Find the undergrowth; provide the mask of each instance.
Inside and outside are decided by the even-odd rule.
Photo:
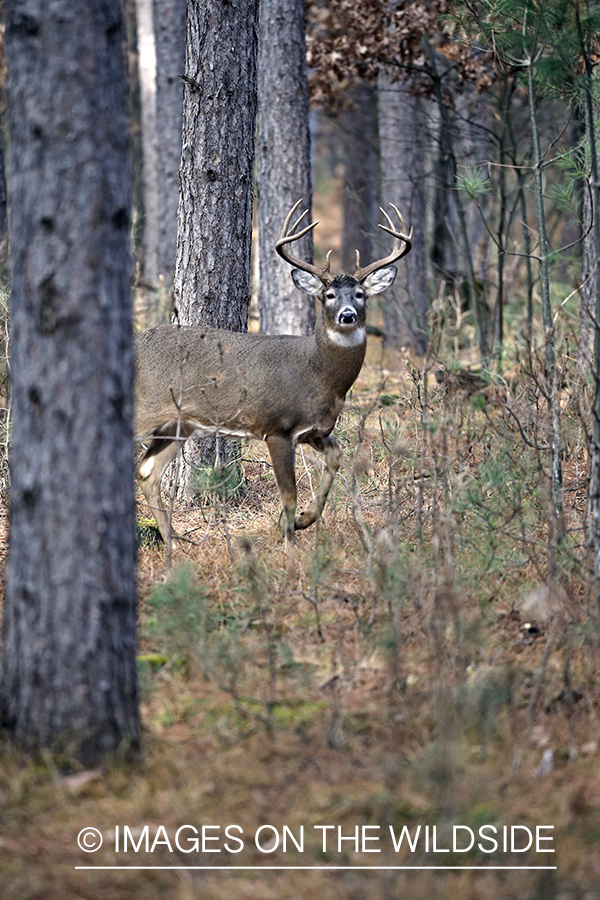
[[[173,569],[166,573],[164,547],[145,544],[139,548],[141,704],[145,738],[141,759],[126,772],[117,765],[72,789],[45,760],[27,764],[4,749],[0,800],[22,840],[18,847],[0,844],[0,872],[14,886],[12,896],[62,896],[127,897],[219,898],[234,889],[222,880],[236,878],[236,897],[392,898],[406,896],[501,900],[596,899],[600,797],[598,770],[598,639],[590,609],[587,515],[587,433],[589,387],[573,363],[563,357],[562,389],[566,538],[557,545],[551,517],[543,364],[523,345],[498,375],[463,368],[442,349],[421,363],[393,358],[387,368],[366,367],[335,430],[345,455],[320,524],[302,533],[286,551],[278,533],[280,502],[264,444],[243,444],[239,463],[244,487],[242,496],[224,497],[221,482],[202,508],[177,508],[174,529],[194,535],[197,542],[175,552]],[[174,831],[182,824],[243,827],[245,846],[241,854],[158,850],[134,857],[137,865],[298,865],[295,871],[189,872],[179,881],[168,871],[82,875],[69,868],[49,877],[23,844],[41,847],[39,820],[63,840],[65,859],[84,863],[73,842],[79,828],[94,823],[107,837],[94,865],[124,864],[109,842],[116,823]],[[554,855],[501,849],[490,855],[478,846],[436,854],[424,844],[425,828],[436,828],[438,846],[450,847],[455,824],[465,829],[552,826]],[[306,848],[260,852],[251,839],[258,826],[306,834]],[[324,853],[319,828],[327,824],[349,838],[364,827],[381,839],[376,857],[332,836]],[[321,472],[308,453],[298,453],[299,507],[310,502]],[[484,869],[315,872],[308,865],[435,866],[442,864]],[[393,850],[389,829],[407,831],[416,846]],[[490,865],[546,865],[549,858],[558,870],[490,869]]]

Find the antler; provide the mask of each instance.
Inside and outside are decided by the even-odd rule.
[[[276,251],[285,261],[298,268],[315,275],[326,285],[330,284],[334,277],[330,273],[330,261],[331,251],[328,252],[325,265],[321,268],[292,256],[287,249],[287,245],[294,241],[298,240],[308,233],[317,225],[318,221],[311,223],[298,232],[296,230],[302,220],[307,214],[308,209],[300,216],[291,228],[289,227],[293,216],[303,199],[299,199],[294,205],[286,217],[280,238],[275,245]]]
[[[380,207],[381,211],[387,220],[389,227],[385,225],[379,224],[380,228],[395,237],[392,251],[389,256],[374,262],[363,268],[360,265],[360,257],[358,249],[356,252],[356,267],[354,276],[360,284],[369,275],[373,272],[379,269],[389,265],[403,257],[411,250],[413,229],[411,225],[410,232],[406,233],[406,224],[401,214],[394,204],[390,203],[400,222],[401,231],[395,230],[393,223],[389,216],[384,209]]]

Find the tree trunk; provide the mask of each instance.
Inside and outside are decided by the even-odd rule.
[[[172,291],[177,239],[177,214],[179,198],[179,169],[181,157],[182,127],[182,83],[178,75],[185,71],[185,0],[153,0],[156,59],[156,116],[160,137],[157,143],[158,183],[158,225],[157,274],[162,281],[161,288],[168,297]]]
[[[464,268],[464,282],[470,304],[474,310],[477,328],[477,337],[482,356],[486,358],[488,351],[488,322],[489,314],[486,303],[476,279],[468,216],[463,201],[463,193],[457,182],[458,166],[454,143],[454,122],[444,94],[443,77],[438,70],[439,60],[428,39],[425,35],[424,45],[427,52],[431,69],[434,95],[440,119],[439,132],[439,168],[444,171],[444,178],[436,193],[434,233],[432,255],[432,261],[439,270],[443,265],[443,253],[445,241],[451,236],[448,232],[447,222],[449,217],[446,205],[447,199],[443,199],[442,192],[446,191],[453,197],[456,216],[456,229],[452,227],[452,237],[457,229],[459,234]]]
[[[404,217],[408,226],[413,225],[414,233],[411,253],[404,260],[392,289],[387,293],[384,309],[384,330],[386,343],[399,348],[404,346],[419,354],[424,354],[427,344],[427,308],[426,283],[424,174],[423,169],[424,151],[419,99],[411,96],[407,83],[392,81],[386,73],[380,73],[378,85],[379,132],[381,168],[381,191],[384,208],[391,202],[396,205]]]
[[[580,298],[580,327],[578,347],[578,357],[583,368],[591,367],[594,354],[595,314],[597,291],[597,269],[599,261],[596,252],[594,227],[590,227],[594,222],[594,212],[592,200],[595,190],[592,175],[584,185],[583,198],[583,226],[584,236],[582,242],[582,264]],[[597,146],[600,129],[595,118],[595,129],[593,135],[588,126],[588,142]]]
[[[184,90],[183,127],[177,250],[174,288],[178,317],[181,324],[201,324],[241,331],[247,330],[249,293],[254,154],[254,131],[256,107],[257,1],[253,0],[233,0],[229,4],[217,0],[187,0],[186,51],[186,82]]]
[[[498,104],[498,155],[499,171],[498,176],[499,204],[496,233],[497,257],[497,281],[494,314],[494,333],[493,344],[496,356],[498,371],[502,371],[503,359],[504,328],[505,280],[504,276],[506,249],[505,251],[508,216],[508,199],[506,175],[507,161],[507,144],[509,133],[509,110],[515,84],[514,79],[510,79],[507,71],[502,75],[502,81]]]
[[[233,0],[229,4],[217,0],[186,0],[186,66],[184,84],[182,151],[179,175],[180,191],[174,287],[175,318],[181,325],[203,325],[246,332],[248,321],[254,163],[254,133],[257,97],[256,77],[258,12],[258,0]],[[179,500],[192,499],[191,468],[215,458],[215,438],[199,440],[197,435],[186,444],[186,456],[180,475]],[[223,445],[217,455],[224,459],[229,455]]]
[[[375,89],[366,83],[354,90],[351,105],[341,116],[342,145],[344,149],[343,227],[342,246],[342,271],[353,273],[355,266],[355,254],[358,249],[363,266],[379,256],[380,243],[378,225],[379,206],[378,193],[379,170],[377,140],[377,102]]]
[[[533,60],[530,60],[527,69],[527,77],[530,123],[532,132],[534,175],[534,187],[539,247],[538,251],[542,313],[545,334],[546,370],[549,416],[548,428],[550,451],[550,477],[552,501],[553,525],[556,530],[556,540],[559,544],[566,536],[566,528],[563,499],[562,465],[561,461],[562,447],[560,428],[560,398],[558,385],[554,333],[550,292],[549,247],[546,229],[542,161],[535,94]],[[550,577],[554,577],[555,556],[553,547],[549,538],[549,559]]]
[[[158,160],[156,89],[156,50],[153,20],[153,0],[136,0],[137,40],[141,114],[143,205],[143,265],[142,269],[144,289],[147,293],[147,305],[149,309],[155,306],[153,294],[156,288],[158,276],[158,230],[159,215]]]
[[[143,210],[144,206],[143,187],[143,147],[141,121],[141,109],[137,39],[137,23],[136,0],[122,0],[122,5],[126,47],[126,72],[128,91],[128,117],[132,182],[132,245],[135,285],[133,300],[134,306],[133,317],[147,316],[147,293],[143,287],[142,269],[143,265]]]
[[[260,33],[258,65],[257,177],[259,247],[259,281],[258,300],[261,332],[268,334],[286,334],[305,335],[313,332],[315,320],[314,305],[294,287],[290,274],[290,267],[275,254],[274,245],[279,237],[285,217],[298,198],[304,198],[303,209],[311,210],[311,178],[308,92],[305,38],[305,0],[260,0]],[[295,253],[301,258],[312,261],[312,232],[295,245]]]
[[[21,746],[59,751],[93,765],[108,751],[138,742],[135,648],[135,557],[132,441],[129,258],[130,194],[121,0],[87,0],[84,10],[70,0],[9,0],[5,2],[10,138],[10,184],[12,275],[12,354],[13,422],[9,553],[3,627],[1,721]]]
[[[600,279],[596,270],[593,280],[594,296],[588,288],[586,317],[593,320],[593,366],[594,394],[592,436],[590,459],[590,475],[589,502],[591,517],[591,533],[588,537],[592,552],[592,580],[595,604],[594,613],[597,634],[600,634]],[[584,256],[584,272],[587,264],[589,276],[594,261],[600,260],[600,167],[598,159],[598,112],[595,102],[595,80],[591,49],[583,30],[579,8],[576,7],[577,30],[585,64],[585,117],[589,148],[590,164],[591,197],[587,199],[588,214],[591,218],[585,224],[590,227],[591,238],[587,239],[587,261]]]
[[[470,84],[457,91],[455,100],[456,110],[453,123],[461,166],[456,175],[464,171],[464,167],[471,167],[479,172],[486,171],[486,163],[493,155],[495,148],[490,142],[489,113],[489,99],[487,94],[477,92]],[[465,199],[465,218],[469,244],[482,305],[486,304],[484,286],[488,281],[488,262],[489,234],[485,226],[485,220],[489,221],[491,217],[488,211],[490,201],[487,192],[479,196],[477,205]],[[485,311],[485,318],[490,317],[489,311]]]
[[[8,254],[8,216],[7,193],[6,179],[5,160],[4,141],[2,133],[0,131],[0,272],[6,277],[5,267],[7,262]]]

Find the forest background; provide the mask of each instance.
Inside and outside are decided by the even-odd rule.
[[[4,740],[0,773],[0,878],[8,897],[193,897],[219,897],[232,890],[242,897],[377,897],[595,898],[600,880],[599,669],[600,341],[597,135],[599,6],[591,2],[513,0],[382,4],[377,0],[261,3],[257,75],[256,183],[245,186],[244,204],[255,194],[253,263],[238,252],[241,203],[229,213],[218,199],[204,202],[216,266],[182,260],[177,213],[185,104],[201,90],[189,65],[183,0],[125,2],[130,128],[133,162],[134,327],[147,327],[177,315],[250,330],[307,332],[313,314],[271,249],[287,211],[302,194],[321,223],[315,231],[315,260],[333,248],[333,269],[352,270],[355,249],[365,261],[386,252],[377,228],[379,206],[394,202],[414,229],[414,249],[402,263],[395,289],[370,308],[368,360],[337,428],[346,459],[321,524],[286,556],[279,541],[277,490],[263,445],[245,444],[232,464],[191,477],[175,504],[175,528],[195,541],[185,552],[157,545],[140,503],[138,570],[142,750],[134,762],[117,758],[93,768],[45,751],[27,758]],[[421,842],[415,852],[382,852],[377,865],[422,867],[414,871],[310,871],[308,865],[375,865],[350,842],[327,855],[316,841],[306,853],[221,853],[221,865],[298,865],[297,872],[81,871],[76,865],[116,865],[114,826],[128,824],[137,839],[187,823],[224,826],[237,821],[249,836],[263,823],[294,830],[334,823],[351,836],[357,826],[435,828],[444,847],[454,826],[553,826],[555,855],[449,851],[442,874]],[[210,853],[185,853],[160,844],[152,854],[136,853],[136,865],[216,865]],[[213,298],[203,309],[192,309],[180,280],[186,267],[218,284],[189,295]],[[276,66],[292,54],[285,41],[294,28],[302,60],[288,95]],[[92,823],[105,837],[105,847],[93,858],[77,849],[77,834]],[[299,486],[308,500],[317,479],[312,460],[299,456]],[[249,111],[236,96],[232,79],[229,101],[214,112],[232,117]],[[4,458],[11,440],[8,372],[5,382]],[[213,28],[215,65],[233,66]],[[234,153],[242,157],[249,140],[240,125]],[[0,193],[0,229],[7,235],[6,205]],[[3,341],[9,358],[8,308]]]

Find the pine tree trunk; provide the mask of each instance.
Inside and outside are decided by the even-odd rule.
[[[398,348],[405,346],[419,354],[424,353],[427,345],[427,314],[425,242],[424,238],[425,222],[424,173],[423,169],[424,147],[419,100],[411,96],[406,83],[393,81],[384,73],[379,75],[378,96],[382,205],[389,210],[389,202],[395,203],[409,225],[414,227],[412,251],[404,260],[392,289],[386,295],[384,310],[385,343]]]
[[[141,118],[142,149],[143,219],[143,282],[146,293],[148,310],[156,306],[154,294],[158,277],[158,233],[159,211],[158,147],[156,93],[156,50],[153,17],[153,0],[136,0],[137,43]]]
[[[173,283],[177,238],[177,214],[179,199],[179,169],[181,158],[183,90],[179,75],[185,71],[185,0],[153,0],[156,59],[156,119],[160,137],[157,143],[157,153],[159,188],[158,193],[158,227],[157,270],[165,294],[170,295]]]
[[[439,158],[438,169],[445,174],[438,186],[434,208],[434,232],[432,252],[432,263],[443,273],[448,270],[443,258],[448,239],[457,232],[460,239],[457,243],[461,246],[464,284],[468,292],[469,303],[474,310],[477,328],[477,338],[482,356],[487,357],[489,341],[488,330],[489,311],[475,276],[474,257],[467,210],[463,202],[463,193],[457,182],[458,166],[454,143],[454,125],[453,118],[444,93],[443,77],[438,70],[439,60],[428,39],[425,35],[424,45],[427,52],[432,73],[433,91],[439,115]],[[456,226],[451,229],[452,235],[448,230],[447,223],[449,216],[447,201],[451,195],[456,216]]]
[[[10,182],[12,276],[12,356],[13,422],[9,553],[3,627],[1,721],[21,747],[48,747],[93,765],[111,750],[138,742],[135,648],[135,543],[131,412],[130,196],[121,0],[86,0],[85,9],[69,0],[9,0],[5,3],[10,139]]]
[[[597,276],[598,258],[596,254],[594,226],[594,215],[592,199],[595,189],[591,174],[588,183],[584,185],[583,198],[583,228],[584,236],[582,242],[582,263],[580,297],[580,327],[578,347],[578,356],[581,364],[586,368],[592,365],[594,352],[595,314],[597,291]],[[597,122],[593,138],[594,144],[597,145],[600,134],[600,129]],[[588,125],[588,141],[591,135]]]
[[[591,532],[588,536],[592,557],[591,571],[595,604],[596,633],[600,635],[600,280],[596,272],[593,280],[594,294],[589,290],[586,300],[587,313],[593,322],[593,365],[594,395],[590,468],[589,504],[591,517]],[[591,227],[587,243],[588,265],[592,266],[594,260],[600,260],[600,166],[598,158],[598,113],[595,98],[594,69],[591,50],[587,37],[583,31],[579,8],[576,8],[576,19],[579,39],[585,65],[585,118],[589,144],[591,196],[588,200],[588,214],[591,218],[585,224]],[[586,262],[584,257],[584,272]]]
[[[534,176],[534,187],[539,247],[538,251],[542,314],[545,336],[546,368],[549,414],[548,428],[550,451],[550,479],[552,499],[552,517],[555,521],[550,523],[555,527],[557,543],[565,539],[566,533],[563,498],[562,465],[562,446],[560,430],[560,401],[557,374],[555,345],[550,293],[549,249],[546,228],[542,163],[535,94],[533,61],[530,61],[527,70],[527,78],[530,122],[532,133]],[[549,542],[550,574],[554,577],[554,551]]]
[[[6,264],[8,252],[8,216],[7,193],[5,163],[5,156],[3,136],[0,131],[0,268]]]
[[[201,324],[241,331],[247,330],[249,293],[256,99],[257,0],[234,0],[226,4],[217,0],[187,0],[186,51],[186,81],[184,91],[183,126],[177,249],[174,290],[180,324]]]
[[[257,156],[257,181],[259,248],[259,281],[258,300],[261,332],[268,334],[287,334],[304,335],[313,332],[315,319],[314,304],[294,287],[290,274],[290,267],[276,255],[274,248],[287,213],[298,199],[303,198],[302,210],[311,211],[311,192],[309,109],[305,41],[305,0],[261,0],[258,76]],[[294,246],[294,253],[301,258],[312,261],[313,246],[311,233]]]
[[[202,325],[246,332],[250,297],[250,259],[252,236],[252,206],[255,150],[254,137],[257,96],[257,50],[258,0],[232,0],[228,3],[212,0],[186,0],[186,62],[184,86],[182,150],[179,176],[180,190],[174,288],[175,318],[181,325]],[[215,459],[215,438],[199,440],[197,436],[187,441],[178,492],[179,500],[192,500],[191,472],[193,467]],[[222,460],[229,455],[223,441],[219,454]]]
[[[340,124],[344,154],[343,225],[342,248],[342,268],[344,272],[354,273],[357,249],[363,266],[379,256],[380,244],[378,224],[379,209],[378,196],[379,168],[377,140],[377,102],[375,88],[365,83],[354,90],[349,108],[342,114]]]

